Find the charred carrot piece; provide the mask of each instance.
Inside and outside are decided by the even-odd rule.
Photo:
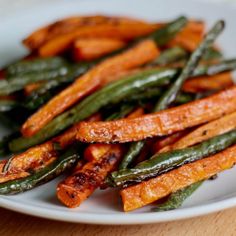
[[[124,211],[130,211],[139,208],[156,201],[172,193],[191,185],[192,184],[209,178],[220,172],[230,168],[236,163],[236,145],[235,145],[217,154],[212,156],[183,166],[154,178],[133,186],[131,186],[120,191],[124,207]]]
[[[61,113],[75,103],[85,96],[90,93],[97,88],[103,83],[104,78],[109,77],[119,72],[134,68],[144,64],[152,60],[157,56],[159,52],[154,42],[150,40],[147,40],[140,43],[133,48],[118,55],[108,59],[101,63],[93,69],[78,79],[70,86],[64,90],[51,100],[37,112],[30,117],[24,124],[22,128],[22,132],[24,136],[31,136],[36,133],[50,121],[56,116]]]
[[[160,27],[155,24],[139,23],[128,23],[124,24],[116,25],[106,24],[94,26],[85,27],[84,29],[79,29],[67,34],[60,35],[50,40],[43,45],[39,49],[39,55],[43,57],[55,56],[63,52],[69,48],[77,38],[113,38],[126,41],[131,40],[138,37],[146,35],[152,32]]]
[[[190,79],[185,82],[183,86],[183,90],[187,92],[192,92],[194,93],[199,92],[203,92],[211,90],[219,90],[227,88],[233,85],[233,83],[232,76],[230,72],[226,72],[224,73],[218,74],[211,76],[202,76]]]
[[[134,19],[122,17],[114,17],[98,15],[93,15],[95,16],[77,16],[66,18],[43,27],[37,30],[30,35],[25,39],[23,41],[24,45],[31,49],[31,50],[35,50],[36,49],[49,40],[56,37],[60,35],[67,34],[79,29],[91,28],[91,30],[95,27],[93,26],[108,24],[113,25],[117,24],[138,23],[144,23],[146,22],[136,19]]]
[[[125,46],[126,45],[124,41],[118,39],[100,38],[91,39],[93,38],[89,39],[78,39],[74,44],[73,51],[74,59],[77,61],[83,60],[87,61],[96,59],[101,57]]]
[[[230,88],[208,97],[201,99],[173,108],[132,119],[122,119],[114,121],[104,122],[81,122],[78,127],[77,136],[78,140],[86,142],[128,142],[141,140],[150,137],[167,135],[191,127],[207,122],[211,121],[220,117],[223,115],[231,113],[236,110],[235,104],[236,100],[236,85]]]
[[[73,174],[60,183],[57,188],[57,196],[60,201],[68,207],[72,208],[77,207],[93,193],[95,189],[101,186],[104,180],[108,173],[112,171],[117,165],[123,153],[122,146],[117,144],[113,144],[111,149],[97,161],[89,162],[82,167],[82,168],[77,171],[75,170]]]

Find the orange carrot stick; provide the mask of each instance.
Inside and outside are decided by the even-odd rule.
[[[150,40],[147,40],[140,43],[133,48],[118,55],[108,59],[102,62],[97,66],[84,75],[78,79],[71,85],[56,96],[52,99],[44,106],[40,110],[34,114],[24,123],[22,128],[22,132],[24,136],[31,136],[36,133],[56,116],[58,115],[100,86],[106,78],[117,73],[140,66],[154,59],[159,53],[157,48],[154,42]]]
[[[125,46],[125,43],[121,40],[117,39],[101,38],[93,38],[89,39],[80,39],[76,40],[76,41],[73,48],[73,52],[74,58],[76,61],[85,60],[87,61],[96,59],[105,55],[121,48]]]
[[[88,161],[96,161],[100,159],[106,153],[112,148],[112,145],[108,144],[104,144],[96,143],[95,144],[91,144],[85,149],[84,154],[84,158]],[[144,114],[144,110],[143,108],[139,108],[135,110],[130,114],[129,114],[128,118],[133,118],[138,117]]]
[[[122,17],[114,17],[98,15],[94,15],[96,16],[75,16],[63,19],[55,22],[39,29],[34,32],[25,39],[23,41],[24,45],[31,49],[31,50],[35,50],[36,49],[49,40],[60,35],[66,34],[72,32],[76,30],[83,29],[86,27],[90,27],[94,28],[94,26],[107,24],[116,25],[114,24],[140,23],[144,23],[146,22],[136,19],[134,19]]]
[[[167,146],[160,150],[160,152],[164,152],[172,150],[185,148],[202,142],[213,137],[227,132],[231,130],[236,128],[236,112],[231,113],[231,114],[224,116],[221,118],[208,123],[201,126],[188,134],[180,139],[178,141],[171,145]]]
[[[77,138],[78,140],[86,142],[128,142],[141,140],[150,137],[167,135],[191,127],[219,118],[223,115],[231,113],[236,110],[236,86],[235,86],[203,99],[198,100],[176,107],[162,111],[132,119],[122,119],[113,121],[99,122],[81,122],[78,127]]]
[[[203,21],[189,20],[185,28],[184,29],[184,30],[193,32],[194,33],[199,34],[203,36],[205,29],[205,23]]]
[[[168,46],[172,47],[175,46],[180,46],[189,51],[192,52],[195,50],[201,41],[202,40],[202,36],[201,34],[197,34],[190,31],[183,30],[178,34],[177,35],[173,40],[169,42]]]
[[[207,179],[224,170],[231,168],[236,162],[236,145],[224,150],[224,151],[212,156],[183,166],[154,178],[133,186],[131,186],[120,191],[124,207],[124,211],[130,211],[141,207],[156,201],[170,194],[186,187],[190,185],[199,181]]]
[[[233,85],[233,83],[232,76],[230,72],[227,72],[223,73],[211,76],[203,76],[190,79],[185,82],[183,86],[183,90],[187,92],[191,92],[195,93],[198,92],[202,92],[212,90],[219,90],[227,88]]]
[[[137,37],[146,35],[161,27],[155,24],[139,23],[128,23],[126,24],[114,25],[108,24],[86,27],[82,29],[79,29],[67,34],[60,35],[50,40],[40,47],[38,52],[40,56],[45,57],[54,56],[59,54],[65,51],[70,48],[75,40],[79,38],[113,38],[126,41],[131,40]]]

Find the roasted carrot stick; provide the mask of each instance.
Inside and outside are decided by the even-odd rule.
[[[176,142],[161,149],[160,152],[164,152],[176,149],[180,149],[194,145],[198,143],[200,143],[215,136],[225,133],[231,130],[236,128],[236,112],[231,113],[231,114],[224,116],[221,118],[208,123],[201,126],[188,134],[180,139]]]
[[[133,186],[131,186],[120,191],[124,207],[124,211],[130,211],[141,207],[151,203],[160,199],[170,194],[186,187],[190,185],[199,181],[207,179],[224,170],[231,168],[236,162],[236,145],[235,145],[225,150],[224,151],[212,156],[183,166],[154,178]]]
[[[74,58],[76,61],[85,60],[87,61],[96,59],[121,48],[125,46],[125,43],[121,40],[117,39],[101,38],[96,39],[92,38],[90,39],[78,39],[74,44],[73,50],[73,54]]]
[[[137,37],[146,35],[150,33],[159,28],[159,26],[155,24],[139,23],[129,23],[125,24],[116,25],[106,24],[87,27],[79,29],[67,34],[60,35],[50,40],[43,45],[39,49],[39,55],[45,57],[58,55],[68,49],[76,39],[81,38],[115,38],[121,40],[131,40]]]
[[[118,163],[123,153],[121,145],[117,144],[113,144],[111,149],[103,155],[101,159],[97,161],[89,162],[82,167],[83,168],[76,171],[75,169],[74,173],[58,185],[57,190],[57,196],[60,201],[67,206],[71,208],[77,207],[93,193],[97,187],[100,187],[108,173],[114,169]]]
[[[183,90],[187,92],[191,92],[195,93],[198,92],[202,92],[212,90],[219,90],[224,89],[233,85],[233,83],[232,76],[230,72],[227,72],[223,73],[211,76],[203,76],[190,79],[185,82],[183,86]]]
[[[56,116],[61,113],[75,103],[85,96],[90,93],[103,84],[103,80],[110,76],[123,71],[137,67],[146,63],[154,59],[159,53],[157,48],[154,42],[150,40],[146,40],[138,44],[138,45],[131,49],[118,55],[108,59],[102,62],[97,66],[84,75],[78,79],[70,86],[64,90],[51,100],[37,112],[28,119],[24,124],[22,128],[22,132],[24,136],[31,136],[36,133],[50,121]]]
[[[122,17],[114,17],[98,15],[94,15],[96,16],[76,16],[63,19],[41,28],[34,32],[25,39],[23,41],[24,45],[33,50],[37,49],[39,47],[44,43],[49,40],[55,37],[60,35],[69,33],[82,28],[83,29],[86,27],[93,27],[99,25],[109,24],[113,25],[117,24],[138,23],[143,23],[145,22],[137,19],[134,19]]]
[[[108,144],[104,144],[96,143],[95,144],[91,144],[85,149],[84,154],[84,158],[88,161],[96,161],[98,160],[106,153],[112,148],[112,145]],[[133,118],[138,117],[144,114],[144,110],[143,108],[139,108],[135,110],[127,117],[129,118]]]
[[[191,52],[193,52],[197,47],[201,41],[202,40],[202,36],[203,35],[194,33],[189,30],[182,30],[171,42],[170,41],[168,45],[171,47],[177,46],[177,45],[182,47],[187,50]]]
[[[236,110],[235,101],[236,103],[236,86],[232,86],[232,87],[206,98],[198,100],[176,107],[162,111],[132,119],[122,119],[114,121],[100,122],[81,122],[78,127],[77,138],[78,140],[88,142],[125,142],[136,141],[148,138],[148,137],[161,136],[169,134],[213,120],[230,113]]]
[[[173,143],[173,145],[179,140],[186,136],[186,134],[189,132],[186,130],[185,130],[169,135],[166,137],[161,138],[155,142],[152,148],[153,149],[153,153],[156,153],[162,151],[160,150],[165,150],[165,148],[170,147]]]

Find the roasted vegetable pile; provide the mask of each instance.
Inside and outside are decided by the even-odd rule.
[[[3,68],[0,72],[0,118],[3,125],[8,127],[11,132],[0,140],[0,151],[2,158],[0,164],[0,194],[15,194],[32,189],[53,179],[66,171],[67,177],[55,187],[58,199],[68,207],[77,207],[97,189],[102,189],[119,187],[124,211],[130,211],[157,201],[154,211],[162,211],[176,209],[207,180],[222,171],[231,168],[236,162],[236,87],[233,82],[231,72],[236,69],[236,58],[225,58],[215,41],[224,30],[225,22],[219,19],[207,32],[204,21],[187,18],[183,16],[169,22],[148,22],[132,18],[100,16],[78,16],[61,20],[39,29],[22,41],[29,50],[29,55]],[[3,158],[10,154],[8,160]]]

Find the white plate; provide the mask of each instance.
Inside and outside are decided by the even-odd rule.
[[[140,0],[104,0],[62,1],[60,0],[47,2],[43,0],[34,5],[28,4],[18,7],[16,12],[14,9],[7,14],[3,14],[1,18],[0,31],[0,64],[3,65],[25,54],[26,50],[20,44],[21,39],[39,26],[61,17],[73,14],[104,13],[110,14],[134,16],[144,18],[149,20],[172,19],[182,14],[197,18],[202,18],[211,24],[216,20],[221,18],[226,20],[227,24],[227,28],[222,36],[218,41],[225,51],[227,56],[236,56],[236,49],[235,45],[236,37],[236,30],[235,26],[236,18],[236,9],[232,9],[222,5],[210,4],[187,0],[180,1],[166,0],[150,0],[146,1]],[[208,181],[190,198],[186,202],[183,207],[177,210],[167,212],[155,213],[151,212],[149,206],[130,213],[123,213],[119,197],[117,192],[113,190],[103,191],[97,191],[91,198],[86,201],[77,209],[68,209],[60,204],[55,197],[55,189],[57,182],[61,179],[57,179],[47,184],[25,193],[14,196],[0,196],[0,206],[6,208],[16,211],[36,216],[64,221],[90,223],[95,224],[134,224],[160,222],[181,219],[205,214],[234,206],[236,206],[236,184],[235,186],[236,172],[234,168],[219,175],[219,178],[213,181]]]

